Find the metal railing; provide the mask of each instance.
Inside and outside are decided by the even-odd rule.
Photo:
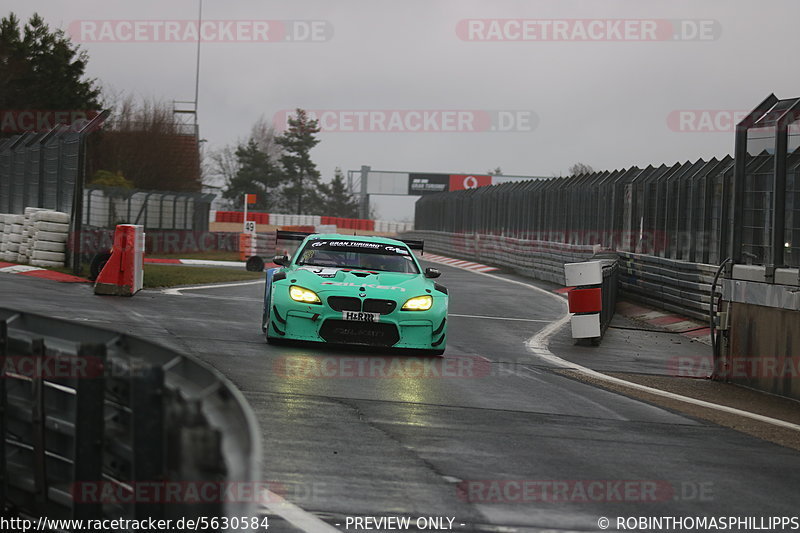
[[[708,320],[711,297],[711,287],[717,267],[713,265],[694,263],[625,252],[618,252],[619,256],[620,277],[619,282],[621,291],[630,298],[652,306],[672,311],[704,321]]]
[[[414,231],[403,234],[404,238],[424,240],[426,250],[456,257],[488,262],[510,268],[523,275],[563,285],[565,281],[563,264],[591,260],[600,248],[596,245],[577,245],[554,242],[519,239],[495,235],[466,234],[435,231]]]
[[[415,231],[404,234],[404,237],[425,240],[425,250],[455,257],[486,262],[507,268],[525,276],[561,285],[565,285],[564,264],[599,259],[619,258],[613,283],[618,286],[612,292],[638,301],[673,311],[702,320],[708,320],[711,285],[717,266],[687,262],[628,252],[612,252],[602,251],[599,245],[577,245],[554,242],[519,239],[494,235],[482,235],[428,231]]]
[[[200,484],[248,483],[256,480],[261,449],[256,419],[239,391],[218,372],[193,358],[133,336],[43,316],[0,308],[0,357],[3,363],[0,381],[0,498],[6,515],[45,516],[52,519],[121,518],[170,518],[254,516],[254,497],[238,500],[222,497],[168,498],[165,484]],[[139,490],[150,487],[145,497]]]
[[[612,320],[615,314],[618,292],[619,264],[618,259],[614,258],[605,262],[602,272],[603,274],[603,279],[601,287],[602,305],[600,316],[601,336],[604,335]]]

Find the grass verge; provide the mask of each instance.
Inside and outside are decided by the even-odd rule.
[[[144,266],[144,288],[162,288],[185,285],[228,282],[233,281],[243,281],[261,279],[265,276],[262,272],[249,272],[243,269],[227,268],[213,268],[185,266],[159,265],[149,264]]]
[[[183,285],[229,282],[233,281],[246,281],[264,278],[263,272],[249,272],[243,269],[233,268],[215,268],[175,265],[144,264],[144,278],[143,282],[144,288],[164,288]],[[64,267],[47,269],[73,275],[72,269]],[[88,267],[78,274],[82,277],[88,277]]]
[[[212,251],[195,252],[191,253],[165,253],[147,254],[145,258],[174,259],[199,259],[225,261],[241,261],[239,252],[229,251],[210,250]]]

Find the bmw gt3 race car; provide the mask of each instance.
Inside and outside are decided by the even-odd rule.
[[[448,298],[447,289],[432,280],[441,274],[434,268],[422,269],[410,248],[422,249],[422,241],[403,241],[382,237],[329,234],[310,234],[278,231],[278,239],[303,240],[291,259],[285,255],[275,257],[274,262],[282,267],[267,269],[262,328],[269,344],[279,340],[290,340],[409,349],[439,355],[444,352],[446,342]]]

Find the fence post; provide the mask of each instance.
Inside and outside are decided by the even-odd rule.
[[[36,338],[31,341],[31,357],[34,363],[34,369],[31,381],[32,412],[31,416],[32,424],[32,434],[35,499],[39,510],[43,512],[47,499],[46,454],[45,429],[44,380],[40,370],[38,373],[35,369],[40,369],[44,367],[43,361],[45,353],[44,339]]]
[[[106,346],[102,344],[82,343],[78,350],[77,357],[85,362],[84,368],[89,369],[85,376],[77,376],[75,425],[75,443],[73,499],[73,518],[77,519],[98,518],[102,516],[102,501],[87,502],[75,501],[75,490],[80,490],[81,483],[102,483],[102,462],[96,459],[102,457],[103,445],[103,436],[105,429],[104,404],[106,357]]]
[[[8,474],[7,469],[5,436],[7,433],[7,402],[6,379],[6,359],[8,356],[8,323],[4,320],[0,320],[0,514],[4,511],[5,503],[7,499]]]
[[[164,371],[162,367],[154,366],[145,366],[141,360],[131,359],[132,366],[127,371],[134,373],[130,378],[130,404],[131,408],[133,465],[132,476],[134,487],[138,483],[153,483],[163,481],[165,470],[163,400]],[[147,502],[135,501],[134,505],[136,518],[161,518],[163,514],[163,502]]]

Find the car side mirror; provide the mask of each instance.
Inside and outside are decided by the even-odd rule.
[[[441,274],[439,270],[434,268],[429,267],[427,268],[426,268],[424,272],[424,276],[427,278],[438,278]]]
[[[282,266],[286,266],[289,262],[289,258],[285,255],[278,255],[280,256],[275,256],[273,259],[273,263]]]

